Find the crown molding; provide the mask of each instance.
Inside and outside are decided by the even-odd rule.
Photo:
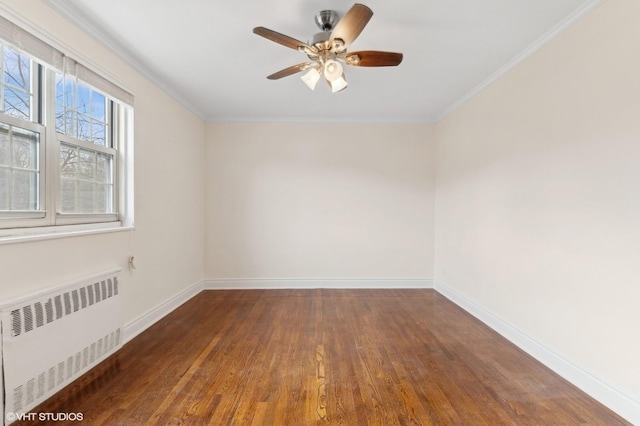
[[[117,56],[134,69],[169,95],[202,120],[205,121],[205,114],[201,111],[174,88],[162,79],[146,64],[140,60],[120,43],[115,40],[111,34],[103,30],[88,16],[71,3],[65,0],[41,0],[52,9]]]
[[[593,0],[579,8],[548,31],[542,36],[476,86],[444,110],[442,113],[435,117],[435,122],[440,121],[478,94],[508,72],[558,36],[571,26],[602,4],[606,0]]]

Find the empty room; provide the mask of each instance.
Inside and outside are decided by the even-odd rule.
[[[388,425],[640,425],[640,4],[631,0],[442,0],[356,3],[333,0],[222,2],[199,0],[0,0],[0,207],[1,407],[3,424]]]

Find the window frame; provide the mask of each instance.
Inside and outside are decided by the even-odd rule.
[[[38,239],[80,233],[127,229],[133,229],[133,97],[108,80],[70,59],[90,80],[98,82],[103,87],[115,87],[129,96],[128,102],[113,96],[82,78],[75,77],[77,82],[104,96],[106,100],[105,111],[105,145],[94,143],[60,133],[56,129],[56,75],[61,73],[66,77],[66,69],[50,64],[15,46],[10,41],[2,38],[0,44],[25,54],[30,58],[31,108],[29,121],[0,112],[0,122],[13,127],[25,129],[39,134],[38,145],[38,210],[31,211],[7,210],[0,211],[0,244],[23,239]],[[111,212],[101,213],[62,212],[62,173],[60,161],[62,144],[110,156],[110,180],[106,184],[111,195],[110,200]]]
[[[46,172],[47,168],[46,161],[46,151],[47,147],[46,140],[47,134],[45,126],[37,123],[28,122],[15,117],[0,113],[0,124],[4,124],[11,127],[24,129],[39,134],[38,153],[39,158],[38,162],[39,170],[38,198],[39,210],[14,210],[0,211],[0,230],[5,228],[1,226],[5,222],[16,227],[20,227],[41,226],[46,225],[46,216],[47,212],[46,208],[47,196],[46,183],[47,185]]]
[[[24,228],[47,225],[47,205],[49,193],[47,189],[47,156],[47,128],[42,123],[40,87],[41,87],[41,74],[43,66],[30,55],[17,48],[7,41],[0,39],[0,60],[3,64],[0,68],[3,72],[2,78],[4,81],[4,74],[6,66],[4,55],[4,48],[8,47],[29,57],[30,102],[29,121],[0,111],[0,123],[16,128],[21,128],[39,134],[38,153],[38,200],[39,210],[0,210],[0,232],[8,227],[19,228]],[[6,85],[3,80],[3,92]]]
[[[108,130],[105,135],[105,145],[100,145],[58,132],[56,128],[56,71],[51,69],[46,71],[48,98],[52,101],[48,103],[47,120],[50,124],[47,129],[54,139],[55,151],[54,155],[56,171],[54,192],[56,195],[54,199],[55,205],[55,225],[66,225],[105,222],[118,222],[120,217],[119,202],[119,193],[120,189],[118,175],[119,166],[118,151],[120,141],[117,116],[122,108],[120,104],[109,96],[92,87],[88,83],[78,80],[78,84],[82,84],[104,95],[107,99],[105,114],[108,124]],[[112,190],[113,194],[111,198],[112,212],[102,213],[83,213],[75,212],[69,213],[63,212],[60,205],[62,201],[61,191],[62,175],[59,161],[62,144],[68,145],[106,154],[112,156]]]

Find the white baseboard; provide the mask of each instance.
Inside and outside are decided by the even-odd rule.
[[[203,282],[199,281],[186,289],[134,320],[124,326],[123,337],[123,343],[125,344],[142,332],[187,301],[198,294],[203,290]]]
[[[124,326],[124,343],[126,343],[203,290],[224,290],[231,289],[235,290],[250,289],[304,289],[327,288],[361,289],[424,288],[433,288],[433,279],[420,278],[402,279],[368,279],[211,279],[198,282]]]
[[[438,280],[434,280],[434,286],[435,290],[500,334],[559,375],[633,424],[640,425],[640,403],[612,386],[556,353],[513,326],[505,322],[481,306],[449,287],[444,283]]]
[[[432,278],[418,278],[378,279],[374,278],[352,279],[331,278],[327,279],[310,279],[306,278],[296,279],[284,278],[286,279],[279,279],[275,278],[271,279],[248,278],[246,279],[210,279],[204,280],[204,290],[230,290],[253,289],[316,289],[320,288],[333,289],[416,289],[433,288],[434,283]]]

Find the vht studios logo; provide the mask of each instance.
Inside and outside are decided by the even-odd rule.
[[[6,419],[8,422],[21,421],[33,421],[37,420],[41,422],[50,421],[50,422],[63,421],[83,421],[83,413],[54,413],[44,412],[36,413],[32,412],[28,413],[22,413],[6,412]]]

